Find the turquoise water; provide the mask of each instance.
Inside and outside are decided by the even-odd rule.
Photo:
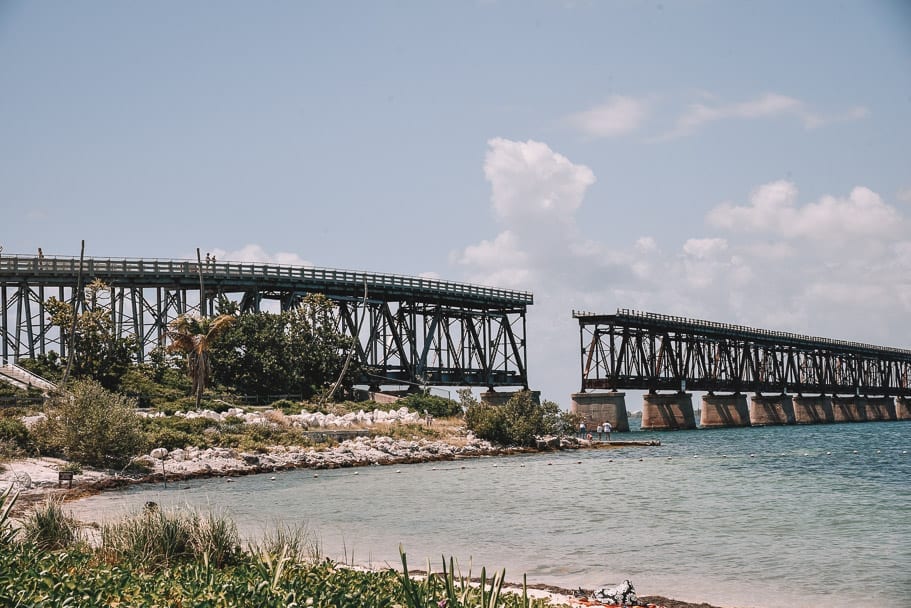
[[[507,568],[507,580],[552,583],[567,587],[613,584],[629,577],[642,595],[658,594],[730,607],[856,606],[860,603],[896,607],[911,607],[911,422],[872,423],[621,434],[616,439],[661,439],[662,446],[580,451],[427,464],[320,471],[301,470],[240,478],[199,480],[167,488],[149,486],[95,496],[73,504],[73,511],[83,519],[103,520],[140,507],[145,501],[215,507],[231,515],[248,538],[281,520],[304,523],[319,536],[324,553],[339,560],[374,565],[398,565],[398,543],[403,543],[412,565],[424,564],[428,556],[437,568],[443,555],[456,557],[463,567]]]

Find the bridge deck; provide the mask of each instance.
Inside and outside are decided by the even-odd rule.
[[[866,344],[857,342],[809,336],[794,333],[754,328],[738,325],[623,309],[619,309],[613,315],[576,311],[572,315],[583,324],[613,324],[637,327],[658,331],[683,332],[706,337],[746,340],[753,343],[781,346],[792,346],[803,349],[821,348],[831,352],[842,352],[870,356],[887,355],[891,358],[899,357],[911,361],[911,350]]]
[[[421,301],[487,306],[500,308],[523,307],[533,304],[532,293],[418,277],[311,267],[237,262],[203,262],[201,266],[195,261],[133,258],[85,258],[82,264],[83,277],[99,278],[114,285],[125,283],[145,287],[168,286],[179,282],[188,286],[198,285],[200,273],[207,286],[227,290],[254,287],[262,289],[291,290],[302,292],[317,292],[332,296],[362,297],[366,285],[369,297],[388,300],[403,298]],[[46,285],[71,285],[79,271],[79,258],[23,256],[0,256],[0,283],[15,282],[22,279],[39,280]]]

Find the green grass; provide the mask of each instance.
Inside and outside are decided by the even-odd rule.
[[[225,517],[180,511],[164,512],[152,507],[103,529],[100,548],[77,542],[55,551],[25,537],[17,538],[7,515],[16,498],[8,491],[0,496],[0,605],[56,607],[75,606],[145,607],[370,608],[440,608],[535,608],[547,605],[543,600],[529,600],[525,594],[502,593],[503,570],[488,579],[483,569],[479,583],[457,574],[453,561],[443,562],[443,573],[429,573],[418,579],[407,576],[407,562],[402,551],[402,570],[362,571],[341,566],[314,553],[307,530],[287,528],[250,550],[242,550],[237,543],[235,525]]]

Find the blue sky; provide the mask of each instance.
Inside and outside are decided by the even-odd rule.
[[[579,383],[578,336],[571,309],[607,312],[623,307],[911,348],[907,322],[911,304],[911,3],[898,1],[430,2],[0,2],[0,243],[6,252],[78,255],[80,239],[95,256],[190,257],[197,247],[226,259],[245,259],[430,276],[534,291],[537,302],[528,314],[531,385],[564,405]]]

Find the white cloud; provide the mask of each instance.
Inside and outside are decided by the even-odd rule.
[[[766,93],[755,99],[732,103],[692,103],[677,120],[675,128],[656,139],[663,140],[689,135],[712,123],[724,120],[753,120],[770,118],[789,117],[798,118],[807,129],[815,129],[832,123],[859,120],[868,116],[868,110],[860,106],[854,107],[844,112],[833,114],[825,114],[813,109],[805,102],[792,97],[775,93]]]
[[[484,172],[491,185],[491,205],[501,229],[495,235],[452,254],[451,260],[474,282],[534,291],[536,304],[528,311],[527,328],[532,383],[546,390],[544,397],[566,404],[569,393],[578,390],[578,324],[570,317],[573,310],[609,313],[620,307],[887,345],[910,347],[909,339],[898,331],[911,311],[911,250],[907,213],[885,203],[877,193],[862,185],[845,194],[829,194],[803,202],[796,184],[785,180],[759,185],[744,203],[718,204],[705,218],[709,233],[685,236],[680,243],[662,242],[650,235],[623,235],[579,228],[577,218],[595,174],[539,142],[518,142],[498,139],[490,141]]]
[[[586,166],[573,164],[565,157],[552,151],[546,144],[534,141],[519,142],[497,138],[489,140],[484,169],[487,180],[491,183],[493,208],[499,218],[508,221],[521,221],[525,218],[534,223],[546,217],[547,221],[564,221],[578,208],[587,189],[595,180],[593,172]]]
[[[648,113],[648,102],[630,97],[616,95],[609,98],[607,102],[584,111],[571,115],[566,121],[578,130],[587,135],[595,137],[612,137],[627,134],[638,129]]]
[[[848,196],[843,198],[827,195],[814,202],[801,206],[797,205],[798,190],[792,182],[776,181],[762,186],[754,191],[746,205],[738,206],[726,202],[711,210],[707,218],[710,225],[728,230],[746,232],[765,232],[787,239],[801,238],[820,241],[839,242],[861,238],[895,236],[905,229],[907,224],[896,209],[885,204],[879,195],[865,187],[855,187]]]
[[[683,246],[683,252],[687,255],[699,260],[715,258],[726,251],[728,247],[727,240],[720,238],[704,238],[700,239],[690,239],[685,242]]]
[[[218,248],[213,249],[211,252],[219,262],[226,262],[231,261],[238,262],[272,264],[300,266],[313,266],[312,263],[302,258],[297,253],[284,252],[268,253],[261,245],[255,244],[248,244],[237,250],[229,251]]]

